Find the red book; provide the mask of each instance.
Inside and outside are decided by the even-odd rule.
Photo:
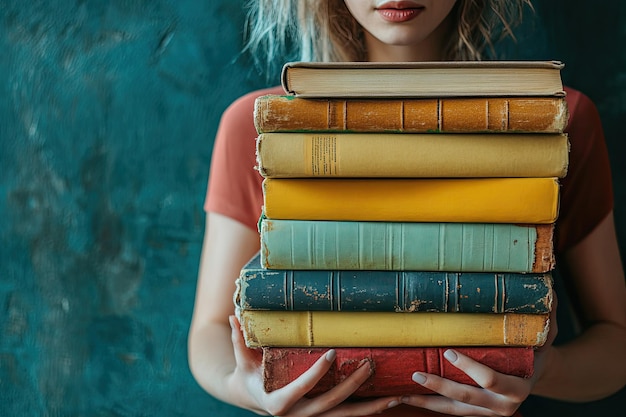
[[[335,361],[328,372],[307,395],[312,397],[329,390],[355,371],[364,360],[369,360],[373,363],[374,373],[352,396],[357,397],[375,397],[393,395],[428,394],[433,393],[411,380],[413,372],[420,371],[438,375],[464,384],[477,385],[473,380],[446,360],[442,354],[449,348],[439,347],[423,348],[419,347],[403,348],[391,347],[387,348],[337,348]],[[281,388],[298,377],[329,349],[323,348],[296,348],[264,347],[263,352],[264,388],[268,392]],[[462,347],[454,349],[502,373],[527,378],[533,374],[533,349],[525,347]]]

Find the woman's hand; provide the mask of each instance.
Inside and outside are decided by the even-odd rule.
[[[353,393],[371,376],[372,370],[370,362],[366,362],[345,380],[330,390],[314,398],[308,398],[304,397],[315,385],[329,369],[335,357],[335,351],[331,349],[316,361],[307,371],[294,381],[286,386],[270,393],[264,392],[262,377],[261,360],[257,351],[246,348],[239,322],[232,315],[229,319],[232,330],[232,340],[236,362],[236,367],[228,380],[232,391],[244,391],[244,396],[241,400],[242,405],[259,414],[286,417],[290,416],[305,417],[309,416],[332,417],[364,416],[379,413],[399,404],[400,397],[382,397],[370,401],[356,402],[344,402]]]
[[[434,375],[418,372],[414,373],[413,381],[441,395],[418,395],[402,397],[402,402],[411,405],[450,415],[461,416],[512,416],[517,409],[530,393],[532,386],[532,379],[525,379],[499,373],[451,349],[444,352],[444,357],[455,366],[463,371],[477,383],[479,387],[462,384]]]
[[[446,351],[443,356],[452,364],[464,372],[477,383],[478,387],[458,383],[436,375],[419,372],[413,373],[413,380],[417,383],[439,394],[440,395],[419,395],[405,396],[400,399],[403,403],[449,415],[458,416],[512,416],[531,392],[533,386],[543,373],[549,360],[553,342],[557,333],[556,310],[557,300],[554,292],[550,320],[550,326],[546,342],[543,346],[535,351],[534,366],[534,372],[531,378],[522,378],[500,373],[452,349]]]

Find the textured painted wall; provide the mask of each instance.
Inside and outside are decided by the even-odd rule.
[[[221,112],[235,97],[266,83],[253,71],[248,58],[239,55],[244,17],[240,1],[216,0],[0,0],[0,260],[0,415],[15,416],[201,416],[252,415],[214,400],[199,389],[186,368],[186,335],[191,312],[204,220],[202,208],[213,138]],[[589,9],[581,0],[538,2],[538,16],[525,22],[517,43],[504,48],[512,58],[565,60],[564,80],[593,97],[602,113],[614,167],[618,226],[622,241],[626,240],[624,143],[620,126],[626,114],[626,52],[608,47],[626,42],[625,9],[620,0],[604,1],[602,9]],[[620,400],[615,398],[602,403],[603,410]],[[572,409],[591,410],[590,405]]]
[[[241,45],[243,18],[239,1],[81,1],[4,1],[0,1],[0,139],[1,275],[0,292],[0,415],[43,416],[227,415],[231,409],[204,394],[191,378],[186,361],[186,339],[204,223],[202,205],[213,138],[220,113],[237,95],[259,86],[243,61],[236,61]]]

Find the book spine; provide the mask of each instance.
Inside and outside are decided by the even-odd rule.
[[[542,273],[552,270],[555,262],[553,251],[553,225],[526,225],[483,223],[442,223],[330,221],[274,220],[264,218],[260,221],[261,266],[268,269],[375,270],[408,271],[507,272],[529,272]]]
[[[276,179],[264,178],[263,183],[265,216],[272,219],[375,221],[467,222],[516,223],[546,224],[555,222],[558,212],[559,186],[557,178],[524,178],[406,179],[331,179],[325,178],[303,179]]]
[[[517,135],[505,134],[480,135],[476,134],[450,134],[338,133],[265,133],[257,137],[257,166],[261,175],[270,178],[325,177],[443,177],[459,178],[464,177],[565,177],[568,165],[569,144],[566,134],[521,134]]]
[[[549,323],[548,314],[520,314],[508,313],[500,314],[478,313],[425,313],[413,314],[386,312],[271,311],[263,310],[248,310],[236,309],[243,331],[244,339],[247,346],[252,348],[268,346],[297,347],[392,347],[482,346],[542,346],[545,342]]]
[[[259,268],[254,270],[244,270],[237,281],[236,302],[240,308],[247,310],[328,311],[383,311],[412,313],[425,312],[498,313],[549,313],[552,300],[552,279],[550,274],[457,273],[441,272],[400,271],[316,270],[272,270]]]
[[[477,386],[475,382],[463,372],[448,362],[442,355],[447,348],[438,347],[434,348],[337,348],[335,359],[329,370],[308,394],[311,398],[329,390],[345,379],[365,361],[370,361],[374,370],[373,375],[354,392],[353,397],[371,397],[418,394],[431,394],[431,391],[412,381],[409,377],[410,372],[419,371],[437,375],[459,383]],[[263,349],[263,377],[265,392],[271,392],[281,388],[293,381],[311,366],[327,350],[320,348],[289,348],[267,347]],[[501,373],[528,379],[533,373],[533,364],[534,354],[531,348],[519,347],[458,347],[457,351]]]
[[[290,96],[267,95],[258,98],[255,103],[254,114],[255,127],[259,133],[289,131],[326,131],[427,133],[438,132],[463,133],[477,132],[538,133],[562,133],[567,122],[568,114],[567,104],[563,97],[512,97],[404,99],[303,99]]]

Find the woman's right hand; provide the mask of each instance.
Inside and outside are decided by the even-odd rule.
[[[365,416],[379,413],[399,404],[399,397],[383,397],[361,402],[344,402],[353,393],[370,377],[372,372],[371,363],[367,361],[351,375],[332,389],[314,398],[304,397],[315,385],[329,369],[335,357],[335,351],[331,349],[319,358],[310,368],[294,381],[284,387],[270,393],[266,393],[263,388],[261,360],[257,351],[246,347],[238,320],[234,316],[230,316],[231,335],[236,363],[235,371],[230,375],[228,382],[231,392],[242,392],[241,405],[259,414],[286,417],[306,417],[310,416],[325,417],[338,417]]]

